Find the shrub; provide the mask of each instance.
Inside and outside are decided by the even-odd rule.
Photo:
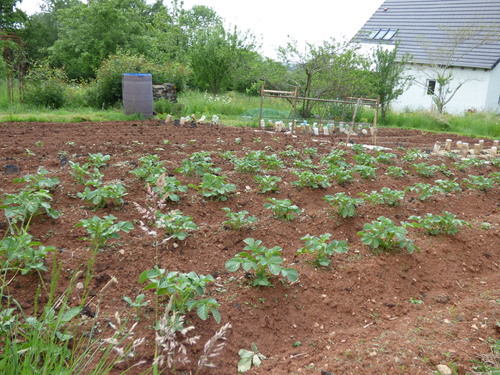
[[[24,92],[24,99],[26,103],[36,106],[41,106],[53,109],[61,108],[65,104],[67,87],[66,84],[67,78],[65,73],[60,69],[51,68],[46,61],[39,64],[35,64],[28,74],[25,79],[26,85]]]

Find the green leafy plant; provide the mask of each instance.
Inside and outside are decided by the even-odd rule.
[[[495,181],[494,179],[479,175],[480,176],[468,175],[469,178],[463,180],[463,183],[467,188],[477,190],[483,191],[485,192],[493,188]]]
[[[5,197],[0,206],[0,209],[3,209],[6,217],[9,223],[9,231],[10,233],[26,231],[29,226],[32,218],[45,213],[49,217],[56,219],[60,216],[59,212],[51,207],[52,195],[48,190],[41,189],[41,190],[22,189],[22,190],[16,193],[11,193],[5,194]]]
[[[227,183],[225,175],[220,176],[208,173],[203,174],[202,182],[197,186],[192,186],[198,189],[203,196],[209,199],[213,199],[222,201],[226,201],[228,199],[228,195],[236,191],[236,185],[231,183]]]
[[[402,226],[398,226],[393,223],[393,221],[385,217],[382,216],[370,223],[364,223],[363,230],[358,232],[357,235],[361,236],[361,241],[372,249],[375,253],[385,252],[389,252],[396,248],[405,249],[411,254],[419,248],[410,239],[406,238],[407,230]]]
[[[428,158],[429,154],[427,154],[418,149],[414,149],[416,148],[412,149],[409,149],[406,154],[406,155],[403,156],[402,160],[406,162],[412,162],[418,159],[427,158]]]
[[[225,265],[226,269],[231,272],[237,271],[240,267],[247,272],[254,270],[255,274],[253,282],[253,286],[268,286],[272,285],[269,279],[272,275],[276,276],[280,275],[285,278],[292,282],[298,281],[298,273],[295,269],[282,267],[283,259],[281,255],[282,248],[277,246],[269,249],[261,245],[263,241],[248,238],[243,241],[247,246],[243,247],[245,251],[239,253],[234,257],[228,260]]]
[[[206,320],[211,313],[216,322],[220,323],[221,319],[220,313],[217,308],[221,305],[213,298],[199,298],[204,296],[206,292],[207,283],[213,283],[215,279],[210,275],[197,274],[196,272],[182,273],[175,271],[167,271],[156,266],[152,269],[141,273],[139,277],[139,283],[150,282],[144,289],[146,290],[155,289],[155,293],[159,296],[166,296],[172,299],[172,309],[181,314],[196,309],[197,314],[202,320]]]
[[[444,193],[458,192],[462,191],[460,185],[457,181],[457,179],[449,180],[443,180],[439,179],[434,181],[439,192]]]
[[[395,163],[394,162],[394,160],[397,159],[397,155],[396,154],[383,151],[378,151],[375,157],[376,161],[380,163],[389,164]]]
[[[406,171],[403,168],[395,166],[389,166],[387,169],[385,174],[393,178],[401,178],[405,176],[406,175]]]
[[[284,220],[290,221],[295,219],[295,215],[300,215],[302,211],[299,207],[295,205],[292,201],[288,199],[284,199],[280,200],[275,198],[268,198],[265,200],[271,203],[265,203],[264,206],[267,209],[272,210],[275,216],[279,218],[286,219]]]
[[[297,254],[310,254],[314,256],[314,262],[321,266],[328,266],[331,262],[330,257],[336,253],[344,253],[348,251],[348,246],[346,241],[342,241],[332,240],[329,244],[328,241],[332,235],[330,233],[326,233],[319,236],[319,237],[308,234],[300,239],[305,242],[304,247],[297,250]]]
[[[455,215],[447,211],[443,211],[443,215],[434,215],[429,213],[424,217],[416,216],[412,216],[407,219],[414,222],[409,225],[419,228],[420,227],[425,229],[429,235],[437,235],[442,233],[450,235],[454,235],[457,234],[462,226],[472,226],[464,220],[457,219]]]
[[[124,203],[123,197],[127,194],[125,187],[120,183],[112,183],[114,184],[102,185],[98,186],[93,189],[86,186],[83,192],[78,192],[77,196],[83,200],[95,206],[95,208],[102,208],[108,205],[116,207]]]
[[[440,188],[437,186],[425,183],[415,183],[415,184],[411,186],[406,188],[407,191],[416,192],[418,195],[419,200],[424,201],[436,194],[441,192]]]
[[[226,213],[226,217],[229,219],[221,223],[225,226],[237,231],[241,230],[245,228],[251,228],[253,224],[257,222],[257,218],[254,216],[246,216],[250,213],[247,211],[232,212],[229,208],[226,207],[221,209]]]
[[[417,173],[419,175],[423,177],[432,177],[441,169],[439,166],[435,165],[430,165],[427,163],[423,162],[421,163],[417,163],[410,165]]]
[[[158,194],[159,197],[163,199],[167,199],[173,202],[177,202],[180,200],[180,196],[177,193],[179,192],[184,193],[188,191],[188,186],[184,185],[174,177],[166,176],[162,173],[157,179],[153,188],[153,191]]]
[[[240,373],[250,370],[252,366],[259,367],[263,359],[264,360],[267,358],[262,354],[260,353],[255,343],[251,343],[251,350],[241,349],[239,350],[238,355],[241,356],[237,366]]]
[[[278,191],[278,185],[282,180],[282,178],[277,176],[265,175],[257,175],[253,177],[259,184],[261,189],[261,193],[272,192]]]
[[[139,166],[135,169],[130,172],[140,179],[143,179],[150,183],[155,183],[161,176],[166,174],[166,170],[163,166],[163,162],[160,161],[158,156],[149,154],[144,156],[139,159]]]
[[[107,215],[102,218],[95,216],[89,219],[81,219],[74,227],[83,227],[88,233],[90,236],[84,239],[90,240],[91,246],[90,244],[91,249],[96,250],[103,248],[108,240],[113,239],[119,239],[120,235],[117,233],[121,231],[127,233],[128,233],[135,227],[130,222],[122,221],[114,222],[118,219],[112,215]]]
[[[377,159],[371,155],[367,153],[362,152],[357,154],[353,156],[353,158],[357,163],[357,164],[365,166],[375,167],[376,163],[377,163]]]
[[[36,191],[45,190],[52,192],[55,188],[61,181],[56,177],[48,178],[49,171],[44,168],[45,167],[40,167],[35,175],[30,174],[13,180],[14,183],[26,183],[25,189],[32,191]]]
[[[0,259],[2,263],[2,271],[13,270],[19,270],[22,275],[30,273],[33,271],[47,271],[44,262],[49,252],[58,250],[52,246],[44,246],[39,242],[34,240],[33,236],[24,231],[23,232],[6,237],[0,241]]]
[[[188,159],[183,159],[181,167],[178,168],[174,171],[188,176],[196,175],[201,176],[205,174],[217,174],[221,172],[221,168],[215,168],[210,156],[210,152],[206,151],[194,152]]]
[[[149,301],[145,300],[146,297],[144,293],[140,293],[142,294],[137,295],[134,301],[129,296],[123,296],[123,299],[128,305],[136,310],[136,315],[139,316],[140,312],[141,309],[149,304]]]
[[[156,211],[156,217],[155,226],[159,229],[164,229],[166,234],[173,238],[180,240],[185,240],[189,236],[189,232],[193,231],[198,229],[197,225],[193,222],[191,217],[183,214],[181,210],[173,210],[167,213],[161,213],[160,211]]]
[[[291,172],[299,178],[297,181],[292,181],[292,185],[299,187],[324,188],[326,188],[331,185],[329,181],[329,176],[324,174],[318,174],[308,170],[304,170],[306,171]]]
[[[321,158],[320,161],[321,164],[326,165],[330,167],[346,167],[348,164],[345,159],[346,151],[339,149],[332,149],[329,154]]]
[[[356,208],[363,204],[364,199],[360,198],[354,198],[350,197],[345,193],[341,192],[334,195],[326,195],[323,199],[329,203],[333,207],[337,209],[337,213],[343,218],[354,217],[356,213]]]
[[[343,186],[348,183],[353,181],[354,179],[352,168],[351,170],[348,165],[340,167],[338,166],[331,166],[324,172],[329,175],[335,179],[339,185]]]
[[[364,199],[370,202],[375,205],[383,204],[391,206],[396,206],[400,205],[405,196],[405,192],[398,190],[393,190],[384,186],[380,191],[381,192],[373,191],[369,194],[363,193],[359,193]]]
[[[354,169],[363,179],[375,179],[376,177],[377,168],[370,166],[360,165],[356,165]]]

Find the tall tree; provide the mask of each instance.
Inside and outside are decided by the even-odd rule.
[[[199,30],[193,42],[189,56],[190,65],[192,69],[196,85],[200,88],[209,90],[215,95],[231,86],[235,77],[236,72],[244,67],[245,61],[251,54],[255,47],[253,35],[247,32],[243,34],[239,33],[236,28],[231,32],[227,31],[221,26],[206,30]]]
[[[412,78],[404,75],[407,69],[407,64],[410,60],[410,56],[406,55],[399,58],[398,53],[399,42],[392,49],[380,44],[373,52],[372,57],[374,64],[374,92],[380,96],[381,112],[381,120],[385,122],[387,108],[393,100],[400,96],[404,91],[406,83]]]
[[[19,3],[23,0],[0,0],[0,32],[11,32],[16,30],[20,28],[26,19],[26,15],[21,9],[17,8],[17,3]]]
[[[286,81],[289,88],[298,86],[301,96],[312,98],[341,98],[346,95],[360,95],[369,91],[367,82],[369,75],[368,71],[369,61],[356,53],[359,47],[349,43],[336,42],[333,38],[318,45],[307,43],[303,52],[294,40],[283,47],[278,48],[279,57],[289,68]],[[303,101],[301,116],[309,117],[315,102],[311,101]]]
[[[54,64],[65,68],[70,78],[93,78],[97,68],[105,58],[121,49],[136,53],[147,55],[150,37],[147,31],[150,9],[145,0],[89,0],[88,3],[80,3],[69,8],[59,10],[58,15],[60,26],[59,38],[50,49],[50,59]]]

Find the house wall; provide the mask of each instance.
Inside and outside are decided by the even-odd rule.
[[[481,69],[453,68],[451,70],[455,82],[465,82],[452,99],[444,108],[445,112],[453,114],[462,114],[468,110],[491,110],[500,112],[500,107],[498,103],[500,92],[500,70],[498,66],[494,71]],[[407,73],[414,78],[407,90],[396,100],[391,103],[391,108],[396,111],[415,110],[434,110],[435,106],[432,100],[432,96],[427,94],[427,89],[423,84],[428,79],[432,79],[433,75],[429,69],[419,68],[412,66]]]

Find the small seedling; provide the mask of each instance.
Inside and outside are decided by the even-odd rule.
[[[226,213],[227,220],[223,222],[223,226],[230,228],[237,231],[241,230],[245,228],[251,228],[253,224],[257,222],[257,218],[254,216],[246,216],[250,213],[247,211],[233,212],[228,208],[226,207],[221,209]]]
[[[302,211],[298,206],[294,205],[292,201],[288,199],[279,200],[275,198],[267,198],[266,200],[271,203],[265,203],[264,207],[273,211],[274,215],[279,218],[286,219],[284,220],[290,221],[295,219],[295,215],[300,215]]]
[[[251,350],[240,349],[238,353],[240,357],[238,364],[238,372],[245,372],[251,369],[252,366],[259,367],[263,359],[264,360],[267,358],[262,354],[260,353],[255,343],[251,343]]]

